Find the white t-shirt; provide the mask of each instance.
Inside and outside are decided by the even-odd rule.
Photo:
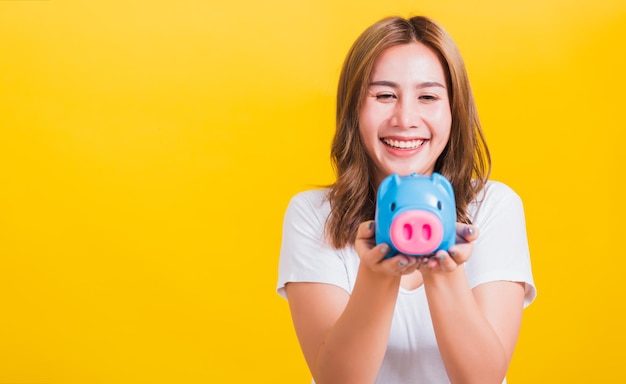
[[[522,201],[515,192],[503,183],[490,180],[478,198],[468,206],[468,212],[474,225],[479,228],[480,235],[474,243],[473,253],[465,265],[468,281],[471,288],[491,281],[512,281],[525,283],[525,293],[524,308],[534,300],[536,293],[531,267]],[[302,192],[293,197],[285,213],[278,277],[277,292],[286,299],[284,285],[290,282],[312,282],[336,285],[351,293],[355,282],[359,263],[358,255],[352,245],[336,251],[324,241],[324,226],[331,208],[326,197],[328,191],[322,189]],[[400,288],[393,318],[387,350],[376,382],[385,384],[450,383],[447,375],[437,345],[424,289],[423,286],[411,291]]]

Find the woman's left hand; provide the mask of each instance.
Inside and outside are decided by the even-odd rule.
[[[464,263],[470,258],[473,248],[473,243],[479,235],[478,230],[475,226],[456,222],[456,244],[450,247],[447,251],[443,250],[439,250],[435,255],[428,258],[424,258],[420,264],[419,269],[422,273],[427,273],[436,271],[451,272]]]

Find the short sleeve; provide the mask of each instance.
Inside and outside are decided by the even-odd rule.
[[[326,199],[324,190],[314,190],[299,193],[292,198],[287,208],[284,216],[278,273],[277,293],[286,299],[285,284],[292,282],[310,282],[331,284],[341,287],[350,293],[351,287],[346,264],[341,251],[333,248],[325,241],[324,229],[326,220],[330,211],[330,206]]]
[[[532,273],[523,204],[519,196],[509,187],[502,183],[490,181],[473,207],[473,223],[479,228],[479,236],[474,244],[474,248],[471,258],[466,264],[466,269],[470,286],[474,287],[487,282],[496,281],[509,281],[525,283],[525,294],[524,307],[528,306],[536,298],[536,289]]]

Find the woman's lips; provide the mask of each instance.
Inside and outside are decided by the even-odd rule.
[[[418,148],[426,141],[423,139],[415,139],[405,140],[385,138],[379,139],[387,146],[394,149],[405,150],[413,150]]]

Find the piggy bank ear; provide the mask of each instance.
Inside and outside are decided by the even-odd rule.
[[[454,196],[454,192],[451,184],[447,178],[440,174],[436,172],[434,172],[431,177],[433,184],[441,186],[449,195],[450,196]]]
[[[384,179],[383,180],[379,186],[378,191],[378,195],[381,196],[385,195],[389,190],[393,190],[394,189],[400,184],[401,180],[399,175],[394,173],[388,176]]]

